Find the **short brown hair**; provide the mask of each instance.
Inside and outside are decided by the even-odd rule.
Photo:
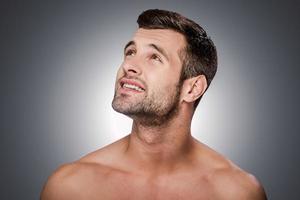
[[[204,94],[208,88],[217,70],[217,55],[216,48],[213,42],[207,35],[204,29],[199,25],[193,21],[175,12],[164,10],[154,9],[150,9],[145,11],[140,14],[137,21],[139,28],[152,29],[170,29],[180,33],[184,35],[187,43],[187,45],[181,55],[183,63],[181,77],[180,81],[203,74],[206,78],[207,82],[207,87]],[[194,106],[195,110],[203,95],[200,98],[195,101]]]

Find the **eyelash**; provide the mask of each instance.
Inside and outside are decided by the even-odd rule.
[[[133,54],[131,53],[135,53],[135,51],[131,49],[130,49],[125,52],[125,56],[129,56]]]
[[[153,59],[162,63],[162,61],[160,57],[156,54],[152,54],[151,57]]]
[[[162,60],[159,55],[155,54],[153,54],[149,57],[152,59],[154,59],[154,60],[162,63]],[[131,49],[127,49],[129,50],[125,51],[125,56],[133,56],[131,55],[136,53],[135,50]]]

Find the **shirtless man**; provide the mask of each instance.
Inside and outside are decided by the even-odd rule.
[[[245,172],[228,160],[191,136],[191,123],[194,111],[216,73],[217,63],[216,49],[213,43],[202,28],[194,22],[176,13],[162,10],[147,10],[140,15],[138,19],[139,28],[124,49],[124,60],[118,71],[115,86],[115,93],[112,105],[115,110],[128,116],[133,119],[132,131],[129,135],[101,149],[91,153],[76,162],[61,166],[48,180],[41,194],[41,200],[204,200],[266,200],[264,190],[255,177]]]

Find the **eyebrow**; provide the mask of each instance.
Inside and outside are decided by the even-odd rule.
[[[155,49],[160,53],[169,61],[169,58],[167,54],[164,49],[154,44],[149,44],[149,46]]]
[[[151,43],[152,44],[147,45],[155,49],[156,50],[161,54],[169,61],[169,59],[168,55],[164,49],[159,46],[155,44]],[[124,53],[128,47],[132,45],[136,45],[137,44],[133,41],[129,41],[125,46],[124,49]]]
[[[124,53],[128,47],[132,45],[136,45],[137,44],[133,41],[129,41],[125,46],[124,49]]]

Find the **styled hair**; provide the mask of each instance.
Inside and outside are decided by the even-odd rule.
[[[194,77],[200,75],[204,75],[206,79],[207,83],[207,87],[203,94],[195,101],[194,106],[195,110],[200,101],[203,95],[206,91],[215,75],[217,70],[217,55],[216,48],[213,42],[207,35],[204,29],[199,25],[193,21],[175,12],[164,10],[154,9],[150,9],[141,13],[138,18],[137,21],[139,28],[150,29],[170,29],[183,34],[186,40],[186,47],[182,51],[180,56],[183,64],[182,69],[180,81]]]

